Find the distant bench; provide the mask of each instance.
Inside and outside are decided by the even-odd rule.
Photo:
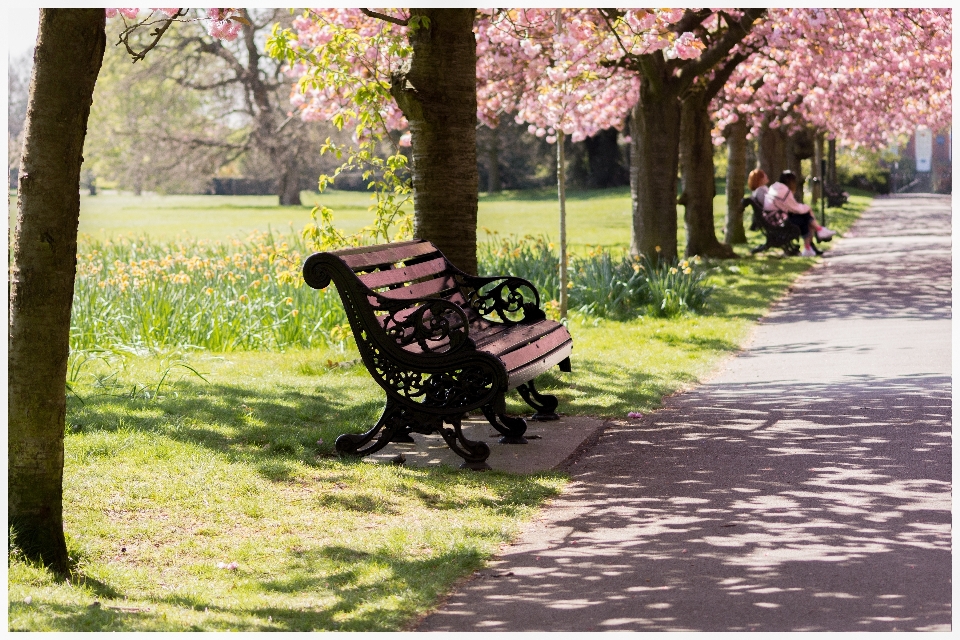
[[[849,195],[847,192],[843,191],[836,185],[824,184],[824,195],[827,201],[827,206],[832,207],[841,207],[848,201]]]
[[[513,276],[477,277],[459,270],[430,242],[415,240],[312,254],[304,263],[303,276],[309,286],[321,290],[334,280],[365,366],[387,395],[385,408],[376,425],[364,434],[342,434],[335,443],[338,454],[365,456],[393,442],[411,442],[410,433],[439,433],[453,451],[464,459],[463,468],[487,469],[488,444],[464,438],[460,424],[467,412],[478,409],[502,436],[500,443],[525,444],[525,419],[506,416],[505,394],[514,388],[536,412],[535,419],[556,419],[557,397],[538,393],[533,379],[554,366],[569,372],[573,338],[562,324],[546,319],[536,287],[528,281]]]

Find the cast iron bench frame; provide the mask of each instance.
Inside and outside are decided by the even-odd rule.
[[[332,279],[341,298],[363,362],[387,396],[383,413],[373,428],[362,434],[342,434],[336,441],[335,450],[342,455],[366,456],[393,442],[411,442],[410,433],[439,433],[453,451],[464,459],[464,468],[486,469],[490,449],[486,443],[465,439],[460,423],[467,412],[478,409],[502,436],[501,444],[524,444],[525,419],[506,415],[505,394],[515,388],[526,403],[536,410],[534,420],[556,419],[557,397],[537,392],[533,379],[554,366],[569,373],[573,339],[562,324],[546,319],[536,287],[526,280],[512,276],[476,277],[457,269],[431,242],[416,240],[317,253],[308,257],[303,266],[304,281],[314,289],[324,289]]]

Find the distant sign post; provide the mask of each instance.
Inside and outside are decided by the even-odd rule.
[[[926,127],[918,127],[916,131],[915,140],[916,172],[930,172],[931,170],[933,143],[932,130]]]

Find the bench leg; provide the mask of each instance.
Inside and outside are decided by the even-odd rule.
[[[528,382],[518,386],[517,390],[525,402],[537,412],[530,419],[537,421],[549,421],[558,420],[559,418],[555,411],[559,403],[558,399],[554,396],[540,393],[536,390],[533,379]]]
[[[524,419],[520,418],[513,418],[501,413],[496,413],[491,405],[485,405],[482,409],[483,414],[491,425],[504,436],[499,439],[500,444],[526,444],[527,440],[523,435],[526,430],[526,423]]]
[[[460,468],[476,470],[487,470],[491,468],[486,462],[490,452],[488,445],[482,442],[469,440],[463,435],[461,424],[461,417],[445,421],[453,426],[453,429],[441,425],[437,430],[452,450],[465,460]]]
[[[404,435],[409,433],[408,429],[414,425],[414,421],[407,411],[392,400],[388,399],[382,414],[377,423],[370,430],[363,434],[343,434],[336,439],[335,449],[340,455],[366,456],[379,450],[391,442],[398,440]],[[382,431],[374,444],[366,448],[362,448]]]

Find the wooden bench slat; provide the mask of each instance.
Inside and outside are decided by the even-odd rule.
[[[436,247],[428,241],[414,244],[404,244],[400,246],[387,245],[387,248],[361,253],[348,254],[339,256],[353,271],[400,262],[412,258],[437,252]]]
[[[434,296],[458,286],[456,280],[451,276],[441,276],[441,277],[400,288],[384,291],[379,294],[387,298],[402,300]]]
[[[529,344],[520,348],[499,356],[509,374],[513,371],[545,356],[571,339],[565,328],[558,324],[552,332]]]
[[[424,241],[417,239],[410,240],[391,243],[384,245],[368,245],[357,247],[350,247],[329,252],[330,254],[342,257],[347,255],[367,253],[381,251],[385,248],[394,248],[419,244]]]
[[[383,287],[396,285],[441,273],[446,269],[446,261],[442,256],[431,260],[411,266],[398,269],[390,269],[362,274],[358,276],[361,282],[370,289],[377,289]]]
[[[505,327],[498,331],[492,331],[486,332],[474,338],[474,342],[480,350],[500,356],[531,341],[536,340],[556,330],[560,323],[548,320],[543,320],[534,324],[528,325],[517,325],[510,327],[509,332]]]
[[[534,379],[551,368],[570,356],[572,352],[572,339],[537,360],[517,369],[509,372],[509,377],[508,388],[512,390],[525,383]]]

